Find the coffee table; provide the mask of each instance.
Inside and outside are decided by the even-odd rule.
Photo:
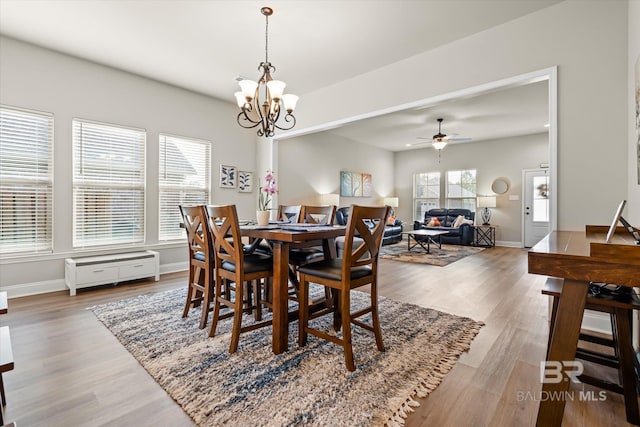
[[[426,253],[430,253],[430,243],[437,244],[439,249],[441,249],[441,243],[440,239],[434,241],[434,237],[444,235],[449,233],[448,231],[420,229],[418,230],[403,231],[402,234],[407,235],[408,241],[408,251],[411,251],[413,247],[420,246]],[[411,242],[412,238],[415,243],[412,246]]]

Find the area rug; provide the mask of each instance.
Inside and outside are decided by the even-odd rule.
[[[346,371],[342,347],[310,335],[306,347],[297,347],[297,321],[289,325],[289,351],[275,356],[271,350],[271,327],[262,328],[241,335],[238,352],[228,354],[231,319],[221,320],[216,337],[208,338],[208,330],[198,330],[198,310],[192,309],[187,318],[183,320],[181,313],[186,296],[184,289],[143,296],[90,308],[101,322],[107,327],[158,383],[185,411],[198,426],[215,426],[225,424],[237,426],[291,426],[295,425],[338,426],[403,425],[405,417],[419,404],[414,397],[425,397],[435,389],[463,352],[467,350],[483,323],[430,309],[381,298],[379,309],[386,352],[379,352],[370,333],[354,326],[353,342],[356,365],[356,372]],[[352,292],[353,311],[363,306],[369,299],[368,293]],[[330,331],[330,320],[313,320],[315,326]],[[252,316],[244,316],[243,324],[252,322]]]
[[[426,264],[437,266],[445,266],[471,255],[477,254],[485,249],[477,247],[457,245],[449,245],[443,244],[440,250],[435,243],[430,245],[430,253],[426,253],[420,246],[415,247],[410,251],[407,250],[407,245],[406,240],[395,244],[382,246],[380,253],[380,258],[397,261]]]

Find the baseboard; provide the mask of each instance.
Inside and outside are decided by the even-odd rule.
[[[594,311],[590,310],[585,310],[582,325],[583,329],[595,332],[606,334],[612,334],[611,325],[611,320],[609,314]]]
[[[496,246],[507,247],[518,248],[522,248],[522,242],[508,241],[496,241]]]
[[[187,262],[178,262],[176,263],[164,264],[160,266],[160,274],[174,273],[175,272],[187,271],[189,267],[189,263]]]
[[[67,289],[64,278],[52,280],[19,284],[2,287],[0,287],[0,290],[7,292],[7,298],[14,298],[35,295],[66,290]]]
[[[581,328],[585,330],[605,334],[612,334],[611,325],[611,320],[609,314],[586,309],[584,312],[582,324]],[[549,295],[548,300],[548,319],[551,319],[552,307],[552,302],[553,298]]]
[[[55,279],[53,280],[18,284],[0,287],[0,291],[7,291],[7,298],[14,298],[68,290],[64,279]],[[185,271],[188,269],[188,262],[179,262],[175,263],[165,264],[160,266],[160,274],[164,274]]]

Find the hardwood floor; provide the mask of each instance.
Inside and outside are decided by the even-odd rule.
[[[545,278],[527,274],[526,250],[495,247],[445,267],[436,267],[381,259],[380,276],[380,292],[383,296],[473,318],[486,324],[474,341],[470,351],[464,354],[439,387],[408,418],[406,426],[534,426],[540,397],[539,365],[546,352],[548,299],[539,294]],[[5,422],[16,421],[18,426],[193,426],[190,419],[86,308],[94,305],[188,285],[186,272],[162,276],[160,283],[143,281],[82,291],[72,298],[66,291],[9,300],[9,313],[0,317],[0,324],[10,326],[16,368],[4,375],[8,403],[5,409]],[[581,387],[571,387],[576,393],[575,401],[567,403],[563,426],[627,426],[622,396],[607,391],[605,401],[579,401],[578,392]],[[584,389],[597,392],[601,390],[584,385]]]

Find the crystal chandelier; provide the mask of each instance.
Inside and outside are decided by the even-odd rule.
[[[270,7],[262,7],[261,12],[265,17],[265,61],[260,63],[258,69],[263,73],[257,82],[245,79],[239,81],[241,91],[235,93],[237,104],[241,111],[237,117],[238,124],[245,128],[259,127],[257,131],[258,136],[273,137],[275,129],[288,130],[295,126],[296,120],[292,114],[298,100],[298,96],[291,94],[283,94],[286,84],[282,81],[272,79],[271,74],[276,68],[268,61],[268,17],[274,13]],[[283,107],[286,112],[284,120],[278,123]]]

